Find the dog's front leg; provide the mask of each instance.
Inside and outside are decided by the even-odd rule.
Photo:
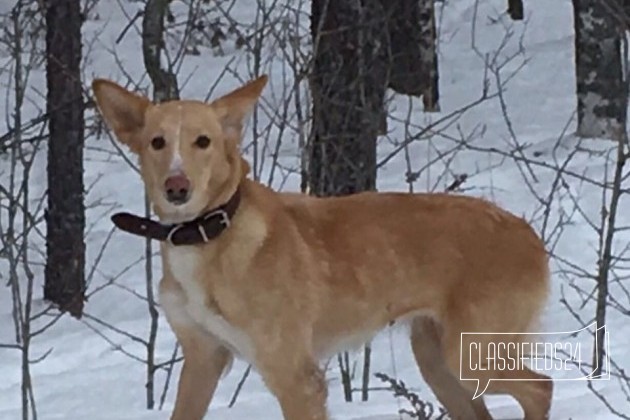
[[[316,362],[309,357],[300,355],[276,353],[275,357],[269,357],[273,360],[263,361],[259,368],[266,384],[278,400],[285,420],[329,420],[326,406],[327,394],[327,387],[324,374]]]
[[[226,366],[233,357],[230,351],[224,347],[212,336],[203,330],[190,318],[185,310],[186,304],[186,298],[178,285],[166,276],[160,284],[160,300],[168,322],[174,332],[178,342],[182,349],[184,360],[178,386],[174,410],[171,419],[176,420],[200,420],[204,417],[216,388],[218,381]]]
[[[184,359],[177,392],[175,406],[171,420],[200,420],[204,417],[223,371],[232,356],[230,352],[225,348],[198,337],[184,336],[189,333],[178,332],[177,336],[182,348]]]

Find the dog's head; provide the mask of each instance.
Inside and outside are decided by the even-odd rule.
[[[206,209],[226,202],[248,169],[247,164],[241,157],[239,149],[244,124],[267,82],[267,76],[263,76],[209,103],[189,100],[176,100],[157,104],[108,80],[96,79],[92,85],[97,106],[106,123],[113,131],[117,140],[129,147],[132,152],[138,155],[142,177],[157,214],[164,220],[179,222],[194,218]]]

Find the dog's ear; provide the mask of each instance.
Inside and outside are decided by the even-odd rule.
[[[134,134],[141,130],[144,125],[145,113],[147,109],[151,104],[150,100],[143,96],[129,91],[115,83],[111,81],[102,79],[95,79],[92,83],[95,99],[98,108],[106,123],[114,132],[119,141],[130,147],[132,151],[137,151],[137,147],[133,143]]]
[[[249,82],[237,89],[213,101],[211,105],[219,117],[224,132],[230,137],[236,137],[239,141],[240,139],[244,123],[254,108],[268,80],[268,76],[264,75]]]

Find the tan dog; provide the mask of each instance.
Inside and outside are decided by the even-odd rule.
[[[98,108],[118,139],[139,156],[142,175],[160,224],[122,214],[114,220],[123,229],[162,240],[163,276],[160,286],[160,301],[169,323],[183,349],[184,359],[172,420],[203,419],[221,375],[234,354],[252,363],[280,403],[285,420],[328,420],[326,405],[327,391],[319,360],[361,344],[392,322],[399,321],[409,326],[412,349],[423,377],[454,419],[490,419],[482,398],[472,399],[476,381],[460,381],[460,357],[466,362],[470,356],[467,344],[460,353],[460,332],[526,332],[537,320],[547,298],[549,278],[547,256],[542,243],[526,222],[480,199],[446,194],[367,193],[335,198],[320,198],[278,193],[246,177],[250,168],[238,150],[244,122],[255,105],[268,78],[262,77],[208,104],[194,101],[173,101],[157,105],[107,80],[95,80],[93,85]],[[488,393],[509,393],[519,402],[528,420],[546,419],[551,405],[552,381],[528,381],[548,378],[525,368],[500,371],[486,365],[487,370],[463,369],[465,376],[486,383],[488,378],[521,379],[526,381],[491,381]],[[515,335],[485,335],[487,341],[518,344],[522,337]]]

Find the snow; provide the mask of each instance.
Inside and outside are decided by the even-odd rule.
[[[553,291],[540,331],[575,331],[590,321],[594,313],[593,300],[582,306],[582,300],[595,283],[581,277],[582,272],[596,274],[598,235],[588,223],[600,224],[602,188],[568,174],[578,174],[600,182],[612,176],[614,165],[606,160],[614,144],[600,140],[575,139],[575,86],[571,1],[526,0],[526,22],[512,22],[500,15],[506,8],[506,0],[448,0],[439,3],[441,113],[425,114],[419,100],[391,94],[389,131],[379,144],[379,157],[386,158],[407,133],[411,134],[480,98],[486,73],[490,80],[490,92],[496,92],[496,78],[485,70],[485,60],[500,49],[495,65],[514,55],[500,70],[501,81],[508,80],[503,96],[508,126],[499,97],[493,97],[440,124],[441,134],[409,144],[410,169],[402,151],[379,169],[378,189],[408,191],[404,173],[417,170],[414,191],[445,189],[457,174],[468,173],[463,192],[488,198],[518,214],[526,216],[553,246]],[[90,136],[85,154],[85,183],[87,187],[87,273],[92,272],[86,305],[87,316],[81,322],[66,316],[32,340],[32,361],[48,353],[45,359],[31,366],[39,419],[169,419],[181,363],[176,364],[162,410],[146,410],[145,366],[135,358],[145,359],[146,349],[128,336],[121,335],[96,320],[146,340],[150,322],[146,302],[137,296],[146,296],[143,240],[115,231],[108,242],[112,226],[108,216],[119,210],[143,213],[142,184],[136,172],[119,156],[107,135]],[[125,83],[128,77],[150,92],[140,53],[139,20],[117,44],[115,41],[143,3],[101,1],[84,25],[85,83],[87,88],[93,77],[106,77]],[[200,46],[201,55],[186,56],[179,73],[183,97],[203,98],[224,93],[252,77],[253,57],[228,39],[220,55]],[[281,419],[280,407],[254,371],[249,375],[233,408],[227,406],[247,365],[237,360],[229,374],[220,382],[206,419]],[[384,331],[374,340],[372,372],[383,372],[403,380],[425,400],[436,401],[419,374],[403,331]],[[398,410],[407,406],[406,401],[394,398],[390,391],[371,391],[369,401],[345,403],[334,358],[327,373],[330,387],[329,408],[334,419],[398,419]],[[282,136],[279,168],[274,169],[273,188],[299,191],[299,173],[291,173],[287,168],[299,169],[295,114],[286,116],[293,128],[282,133],[277,125],[266,134],[257,160],[264,182],[270,178],[271,158],[278,136]],[[585,381],[557,381],[552,408],[551,419],[609,419],[615,416],[587,387]],[[271,77],[258,114],[260,127],[265,127],[271,118],[282,118],[282,99],[293,84],[286,58],[280,53],[277,38],[269,36],[261,66]],[[0,419],[20,419],[20,352],[0,347]],[[621,369],[630,370],[630,324],[624,311],[609,308],[606,325],[610,334],[610,356]],[[45,78],[43,65],[32,72],[24,118],[36,117],[44,107]],[[621,383],[614,378],[593,383],[617,410],[630,416],[630,405]],[[0,289],[0,344],[15,343],[9,287]],[[517,418],[522,414],[514,400],[506,396],[487,396],[488,407],[497,419]],[[156,345],[157,363],[170,360],[175,344],[174,337],[161,316]],[[45,148],[36,159],[31,180],[33,203],[46,189]],[[254,0],[244,0],[225,11],[243,26],[258,19]],[[43,265],[35,265],[35,314],[47,306],[42,300]],[[519,144],[525,157],[548,165],[526,165],[489,150],[511,152]],[[620,282],[611,286],[611,295],[628,311],[630,301]],[[619,232],[613,247],[617,253],[624,253],[630,238],[628,230]],[[485,151],[460,149],[439,160],[437,155],[456,148],[460,138],[470,138],[470,145]],[[0,76],[4,95],[10,95],[11,72],[3,65]],[[628,198],[621,202],[618,226],[629,226]],[[547,225],[541,205],[534,192],[544,199],[554,193]],[[303,2],[300,33],[307,34],[309,3]],[[295,16],[288,8],[273,27],[285,28]],[[552,231],[561,214],[571,216],[560,236]],[[163,370],[156,374],[156,400],[158,404],[166,376]],[[6,180],[9,162],[0,157],[0,179]],[[362,355],[354,354],[357,364],[356,387],[360,386]],[[550,167],[561,166],[570,157],[561,181]],[[160,278],[160,266],[158,257],[153,259],[154,285]],[[560,300],[565,299],[584,321],[579,323]],[[7,264],[0,258],[0,280],[6,281]],[[3,114],[9,115],[12,98],[0,104]],[[620,278],[628,275],[627,265],[613,271]],[[37,327],[52,320],[49,314],[35,321]],[[33,244],[44,250],[43,238],[36,237]],[[303,102],[308,93],[304,83],[301,89]],[[372,376],[371,386],[384,386]],[[2,120],[0,133],[7,130],[7,122]],[[181,3],[174,2],[176,11],[182,13]],[[503,45],[506,30],[513,34]],[[580,295],[572,285],[587,290]],[[251,122],[246,143],[251,142]],[[9,63],[6,51],[0,60]],[[412,124],[403,124],[409,114]],[[245,149],[251,158],[254,148]]]

